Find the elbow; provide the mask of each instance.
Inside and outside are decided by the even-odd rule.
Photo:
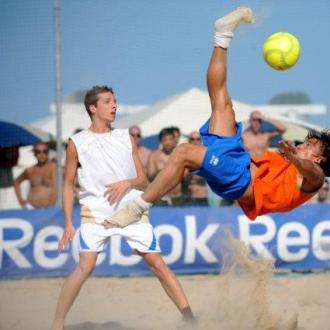
[[[144,173],[139,173],[139,175],[137,177],[137,188],[143,190],[147,187],[148,183],[148,178],[146,174]]]
[[[15,192],[16,191],[18,191],[20,186],[20,182],[16,179],[15,179],[13,184]]]
[[[63,188],[63,193],[73,192],[74,190],[74,183],[70,182],[68,182],[64,181]]]
[[[141,187],[143,190],[147,188],[148,184],[148,181],[147,176],[144,176],[141,180]]]

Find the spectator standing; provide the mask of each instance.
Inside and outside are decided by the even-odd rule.
[[[188,143],[195,145],[200,145],[202,144],[201,141],[200,133],[197,131],[193,131],[189,134],[188,139]]]
[[[54,205],[56,201],[56,163],[49,160],[48,156],[49,150],[47,143],[39,143],[33,146],[34,157],[35,156],[38,163],[24,170],[14,181],[14,185],[16,196],[21,207],[26,208],[41,208],[50,207]],[[21,183],[26,180],[30,182],[30,187],[27,198],[23,198],[21,191]]]
[[[155,178],[157,174],[161,171],[168,160],[177,143],[174,135],[173,128],[164,128],[159,132],[160,149],[151,152],[148,163],[147,168],[147,175],[150,182]],[[179,205],[183,203],[182,186],[181,182],[177,185],[157,203],[158,206],[162,206]]]
[[[176,146],[181,143],[182,143],[181,138],[181,132],[179,127],[175,126],[168,127],[170,128],[168,129],[172,130],[174,137],[175,142],[175,146]]]
[[[322,186],[319,190],[317,194],[309,201],[307,203],[315,204],[316,203],[330,203],[329,198],[328,200],[329,186],[329,181],[326,177]]]
[[[208,188],[205,179],[201,177],[194,175],[189,175],[189,182],[188,186],[189,192],[189,196],[185,202],[185,205],[198,206],[209,206],[208,199]]]
[[[136,125],[134,125],[129,128],[129,133],[132,138],[138,149],[138,153],[143,166],[146,171],[147,169],[148,159],[149,159],[151,152],[151,150],[141,145],[142,135],[141,128]]]
[[[272,118],[264,116],[261,112],[257,111],[253,111],[250,115],[249,122],[249,126],[242,135],[243,140],[246,151],[248,151],[252,157],[258,157],[263,155],[265,151],[269,148],[269,143],[271,139],[282,134],[286,132],[286,128],[283,124],[276,120]],[[272,125],[276,130],[269,132],[262,132],[261,129],[262,122],[266,122]]]
[[[320,189],[317,195],[317,199],[318,203],[329,203],[328,197],[329,187],[329,181],[326,177],[323,185]]]

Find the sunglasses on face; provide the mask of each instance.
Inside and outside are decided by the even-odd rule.
[[[137,133],[131,133],[129,134],[133,137],[136,137],[141,138],[141,134]]]
[[[191,137],[190,136],[189,141],[199,141],[202,139],[199,137]]]
[[[36,150],[34,150],[34,154],[37,154],[35,155],[40,154],[48,154],[48,150],[46,149],[39,149],[41,150],[38,149]]]

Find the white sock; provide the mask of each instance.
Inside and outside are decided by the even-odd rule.
[[[238,7],[238,8],[224,16],[217,19],[214,25],[214,46],[223,48],[227,49],[230,45],[232,39],[234,35],[234,32],[239,25],[243,22],[248,23],[253,23],[255,19],[254,14],[251,8],[245,7]]]
[[[149,209],[152,205],[152,203],[146,202],[142,197],[142,195],[139,195],[135,200],[135,201],[137,204],[141,209],[141,210],[145,211]]]
[[[215,32],[214,35],[214,47],[220,47],[225,49],[229,48],[231,41],[234,35],[234,33],[232,32]]]

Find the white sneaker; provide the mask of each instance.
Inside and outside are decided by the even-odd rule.
[[[132,201],[124,206],[124,207],[117,212],[112,215],[104,220],[104,224],[105,228],[120,227],[122,228],[127,226],[135,222],[138,222],[142,217],[145,211],[134,201]]]
[[[247,7],[238,7],[238,8],[226,15],[216,20],[214,28],[216,33],[223,33],[234,32],[234,31],[238,26],[241,22],[249,23],[250,24],[255,22],[255,16],[251,8]]]

